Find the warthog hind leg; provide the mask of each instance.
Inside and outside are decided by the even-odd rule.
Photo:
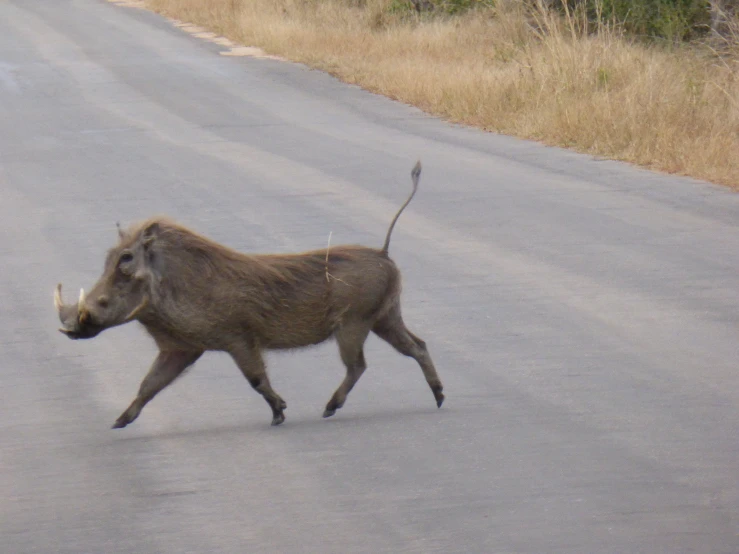
[[[381,338],[387,342],[403,355],[414,358],[420,366],[427,382],[430,387],[439,409],[444,401],[443,387],[426,346],[425,342],[407,329],[402,319],[400,306],[396,305],[381,319],[375,324],[372,330]]]
[[[339,348],[341,358],[346,368],[346,376],[327,404],[322,417],[326,418],[331,416],[343,406],[349,393],[362,375],[366,368],[366,363],[363,351],[363,345],[369,333],[369,327],[363,321],[341,327],[335,334]]]

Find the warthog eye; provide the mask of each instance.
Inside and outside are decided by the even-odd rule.
[[[126,251],[121,254],[119,258],[118,265],[118,269],[123,275],[130,276],[132,273],[133,269],[130,264],[134,258],[133,253]]]

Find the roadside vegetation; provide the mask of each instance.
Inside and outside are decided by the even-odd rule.
[[[148,7],[170,17],[205,27],[234,41],[324,70],[343,80],[402,101],[449,120],[682,175],[687,175],[739,188],[739,12],[730,1],[662,0],[229,0],[145,0]]]

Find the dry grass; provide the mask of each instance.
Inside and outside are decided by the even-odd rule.
[[[633,43],[612,29],[586,36],[573,30],[575,25],[541,12],[525,14],[518,1],[498,2],[499,8],[480,10],[458,17],[425,20],[389,9],[393,0],[146,0],[149,7],[171,17],[201,25],[242,44],[258,46],[269,52],[325,70],[344,80],[416,106],[450,120],[662,170],[739,187],[739,59],[730,57],[721,59],[696,48],[665,49]]]

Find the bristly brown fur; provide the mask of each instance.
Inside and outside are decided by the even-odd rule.
[[[153,225],[158,228],[158,236],[151,249],[167,279],[151,289],[160,313],[152,311],[141,318],[143,324],[151,323],[160,335],[160,331],[206,349],[228,349],[229,340],[241,340],[244,326],[263,348],[296,348],[325,341],[347,317],[375,318],[388,310],[400,289],[400,276],[394,263],[375,249],[358,246],[335,246],[329,252],[328,263],[334,280],[325,280],[326,248],[297,254],[243,254],[208,239],[166,219],[158,218],[142,223],[138,229],[129,231],[129,238],[117,248],[124,249],[142,240],[142,234]],[[183,332],[181,321],[189,321],[197,328]],[[168,321],[177,321],[170,329]]]
[[[412,357],[419,363],[439,407],[444,399],[442,386],[424,342],[405,327],[400,310],[401,276],[394,262],[388,257],[387,250],[393,226],[414,195],[418,185],[420,162],[412,172],[414,191],[392,220],[383,249],[346,245],[294,254],[244,254],[213,241],[165,217],[154,217],[119,232],[120,242],[107,253],[104,273],[79,307],[63,306],[58,308],[64,332],[72,338],[91,338],[108,328],[136,319],[146,328],[161,350],[131,406],[117,419],[114,428],[124,427],[136,419],[144,405],[208,350],[228,352],[254,389],[264,396],[273,411],[273,425],[284,422],[285,401],[271,388],[261,352],[270,349],[292,349],[318,344],[334,336],[348,373],[325,407],[324,418],[332,415],[345,403],[346,397],[366,367],[362,346],[371,331],[405,355]]]

